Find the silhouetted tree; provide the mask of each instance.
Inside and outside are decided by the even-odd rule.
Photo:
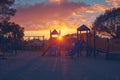
[[[14,16],[16,11],[16,10],[11,7],[15,0],[0,0],[0,22],[6,21],[10,20],[10,16]]]
[[[2,40],[3,38],[6,42],[6,45],[9,46],[9,45],[12,46],[19,44],[22,44],[20,42],[22,41],[24,34],[24,28],[23,28],[19,25],[13,22],[9,22],[10,18],[10,17],[15,15],[16,10],[12,8],[12,6],[15,0],[0,0],[0,41],[2,45]]]
[[[20,39],[23,38],[24,34],[24,29],[17,24],[13,22],[9,22],[10,18],[10,16],[14,16],[16,11],[16,10],[11,7],[14,3],[16,1],[14,0],[0,0],[0,36],[8,38],[16,39]]]
[[[14,39],[12,40],[16,39],[21,40],[23,38],[24,34],[24,28],[20,27],[19,25],[14,23],[15,22],[3,22],[5,23],[0,23],[0,32],[1,30],[0,34],[1,32],[1,37],[4,37],[8,39]]]
[[[93,24],[93,28],[97,29],[95,30],[98,31],[100,33],[107,32],[105,33],[113,38],[119,38],[120,40],[120,8],[114,8],[112,9],[106,10],[106,12],[98,17],[96,19],[94,23]]]

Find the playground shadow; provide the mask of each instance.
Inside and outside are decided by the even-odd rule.
[[[57,80],[119,80],[120,78],[120,71],[119,69],[120,65],[118,61],[107,60],[98,58],[87,57],[87,59],[85,56],[77,58],[72,59],[64,56],[64,54],[60,56],[55,57],[51,56],[40,56],[41,54],[41,52],[40,52],[22,51],[21,52],[20,51],[16,57],[11,57],[10,59],[6,60],[0,60],[0,80],[34,80],[50,80],[48,79]]]

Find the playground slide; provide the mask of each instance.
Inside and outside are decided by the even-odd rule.
[[[49,46],[43,53],[41,56],[45,56],[45,55],[48,51],[50,48]]]
[[[49,52],[50,56],[55,56],[56,54],[57,47],[54,45],[53,44],[50,48],[50,54]]]
[[[66,54],[68,56],[72,56],[79,52],[79,51],[82,47],[83,41],[82,40],[78,40],[75,44],[75,45],[72,51]]]
[[[45,50],[41,56],[45,56],[47,52],[48,52],[50,56],[55,56],[56,54],[57,47],[55,46],[48,46]]]

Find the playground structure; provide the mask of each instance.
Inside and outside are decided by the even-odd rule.
[[[90,30],[87,26],[83,25],[81,26],[77,29],[77,40],[79,40],[79,39],[84,41],[85,45],[82,46],[86,47],[86,52],[87,56],[89,56],[93,54],[94,57],[96,57],[96,55],[101,55],[105,57],[107,59],[115,59],[120,60],[120,47],[119,49],[120,41],[118,40],[114,40],[107,38],[101,38],[97,37],[96,32],[94,29],[93,32],[90,32]],[[81,35],[81,31],[86,31],[86,33],[82,33]]]
[[[74,42],[71,42],[71,40],[66,38],[67,37],[61,37],[61,30],[58,31],[54,29],[53,31],[50,31],[50,36],[49,41],[45,44],[47,45],[44,45],[41,51],[43,51],[42,57],[43,56],[47,55],[52,56],[59,56],[62,54],[60,53],[65,54],[68,56],[73,56],[77,55],[78,57],[83,55],[83,53],[85,54],[86,52],[86,56],[92,56],[96,57],[97,55],[102,53],[106,57],[112,52],[116,52],[116,49],[114,48],[113,50],[112,46],[117,46],[114,44],[112,44],[111,40],[110,40],[107,38],[101,38],[97,37],[96,32],[95,30],[91,31],[86,25],[81,25],[81,26],[77,28],[77,32],[76,39]],[[40,37],[35,37],[32,39],[38,38]],[[118,53],[120,49],[119,50],[117,48],[118,52],[117,50]],[[28,35],[28,39],[30,38]],[[44,37],[42,37],[43,39],[44,41]],[[74,45],[71,44],[75,43],[74,44]],[[69,49],[67,48],[70,47]]]
[[[77,40],[82,40],[84,43],[84,45],[82,45],[84,48],[86,52],[86,56],[89,56],[93,54],[93,56],[97,56],[95,55],[100,52],[105,53],[105,56],[108,52],[109,54],[109,39],[104,39],[104,40],[100,38],[97,38],[96,36],[96,32],[93,31],[94,33],[91,32],[89,28],[85,25],[83,25],[78,28],[77,29]]]
[[[42,57],[43,56],[47,55],[45,54],[47,53],[51,56],[58,56],[59,55],[60,57],[60,51],[61,53],[60,48],[60,42],[62,38],[61,35],[61,30],[59,30],[59,33],[55,28],[52,32],[50,29],[50,37],[48,43],[47,42],[46,46],[44,46]],[[48,52],[49,52],[50,53],[48,53]]]
[[[84,46],[86,49],[86,53],[88,57],[89,53],[88,48],[89,42],[88,41],[90,30],[86,25],[82,25],[78,28],[77,29],[77,40],[74,47],[71,52],[68,52],[70,53],[66,55],[73,56],[74,56],[76,53],[78,57],[81,56],[81,52]],[[86,35],[83,35],[83,31],[85,34]],[[85,38],[85,36],[86,36],[86,37]]]
[[[43,36],[24,36],[24,44],[23,49],[25,50],[36,51],[40,51],[44,45],[45,43],[45,37]]]
[[[104,53],[105,57],[106,56],[109,54],[110,50],[110,41],[109,39],[105,39],[99,38],[96,36],[96,33],[92,33],[89,28],[85,25],[81,25],[78,29],[77,27],[77,36],[75,41],[73,42],[76,44],[72,45],[72,41],[71,43],[69,38],[68,41],[65,36],[63,40],[63,38],[62,36],[61,38],[61,31],[58,32],[58,31],[54,29],[53,31],[50,31],[50,38],[48,42],[49,43],[44,46],[42,57],[43,56],[47,55],[46,54],[46,53],[50,55],[51,56],[60,56],[61,54],[61,52],[66,53],[67,56],[73,56],[77,55],[78,57],[81,56],[82,56],[82,51],[85,55],[86,52],[86,56],[91,56],[93,53],[93,56],[95,56],[99,53]],[[68,47],[72,47],[68,49],[66,47],[68,46]],[[61,39],[62,39],[62,40],[58,40]]]
[[[83,42],[82,40],[77,40],[77,42],[76,42],[74,47],[73,47],[72,51],[71,51],[68,53],[65,54],[68,56],[73,56],[77,53],[78,58],[80,54],[81,56],[81,53]]]
[[[67,37],[63,37],[61,36],[61,32],[60,30],[58,31],[54,29],[53,31],[50,31],[50,36],[49,40],[45,43],[44,42],[44,36],[25,36],[25,39],[31,42],[32,41],[33,44],[34,42],[34,39],[36,45],[28,45],[25,47],[30,48],[26,50],[33,50],[35,51],[37,49],[41,50],[43,52],[41,56],[47,56],[45,55],[52,56],[62,56],[60,55],[73,56],[71,57],[75,56],[79,57],[80,56],[92,56],[96,57],[97,55],[101,55],[105,57],[107,59],[119,59],[120,61],[120,49],[119,44],[120,46],[120,41],[118,40],[114,40],[106,38],[101,38],[97,37],[95,32],[90,31],[90,29],[85,25],[83,25],[78,28],[77,27],[77,31],[76,38],[75,36],[73,40],[72,41],[72,37],[68,38]],[[35,46],[39,44],[36,41],[36,40],[40,40],[44,45],[42,47],[40,46]],[[0,57],[5,55],[1,54],[0,53]],[[32,39],[33,39],[33,41],[31,40]]]
[[[85,47],[87,56],[89,55],[89,50],[88,52],[89,48],[88,50],[89,46],[88,48],[89,44],[89,40],[88,37],[89,39],[90,30],[87,26],[83,25],[81,26],[77,29],[77,38],[75,42],[74,41],[75,45],[73,46],[71,41],[70,43],[70,40],[65,39],[61,41],[57,40],[60,38],[61,31],[57,32],[56,30],[50,31],[50,35],[49,44],[48,43],[46,47],[45,45],[46,49],[45,48],[44,53],[41,55],[44,56],[49,50],[49,55],[59,55],[60,56],[62,50],[66,48],[67,54],[65,55],[74,56],[76,53],[78,57],[81,55],[81,52],[83,48],[83,44],[84,46]],[[82,32],[85,32],[86,33],[86,37],[82,36]],[[69,46],[69,50],[68,48]]]
[[[116,58],[120,59],[120,53],[119,55],[120,49],[119,44],[120,46],[120,41],[118,40],[111,40],[107,38],[100,38],[96,36],[96,33],[94,29],[94,31],[90,31],[90,30],[86,25],[82,25],[78,28],[77,29],[77,34],[75,38],[77,39],[73,40],[73,42],[71,38],[67,39],[66,37],[62,37],[61,34],[61,30],[58,31],[54,29],[53,31],[50,31],[50,37],[48,41],[45,45],[41,47],[44,43],[44,36],[25,36],[24,39],[29,41],[29,40],[33,39],[34,40],[39,40],[43,43],[39,45],[41,46],[31,45],[33,46],[29,45],[25,47],[29,48],[30,46],[30,50],[34,49],[36,50],[37,48],[41,50],[42,51],[43,51],[42,57],[43,56],[47,55],[52,56],[61,56],[61,54],[64,54],[68,56],[75,56],[77,55],[78,57],[81,56],[86,53],[86,56],[92,56],[92,54],[95,58],[97,54],[98,55],[102,53],[107,58],[113,58],[113,56]],[[0,56],[3,56],[3,54],[0,54]],[[39,44],[37,43],[36,43],[37,45]]]
[[[85,44],[86,48],[86,53],[88,57],[89,53],[88,49],[89,47],[88,48],[89,44],[89,43],[88,39],[89,41],[88,37],[89,39],[90,30],[86,25],[82,25],[78,28],[77,29],[77,40],[81,40],[87,43]],[[82,36],[82,32],[85,32],[86,36],[87,37]]]
[[[45,40],[44,37],[44,36],[24,36],[24,40],[30,40],[33,39],[31,40],[36,39],[43,41]]]
[[[84,25],[80,26],[77,30],[77,40],[82,40],[83,42],[83,43],[79,49],[80,51],[75,52],[76,54],[77,52],[79,56],[79,53],[81,56],[81,49],[82,51],[83,49],[81,48],[85,47],[83,48],[87,50],[85,50],[83,51],[86,51],[86,56],[91,56],[92,54],[95,58],[97,55],[101,55],[103,56],[107,59],[111,58],[109,59],[115,59],[120,60],[120,49],[119,44],[120,46],[120,42],[119,40],[115,40],[106,38],[101,38],[97,37],[96,32],[94,31],[90,31],[90,30],[87,26]],[[84,33],[83,33],[80,31],[84,31]],[[86,30],[86,34],[85,32]],[[74,51],[74,47],[73,50]]]
[[[25,50],[39,50],[44,46],[45,42],[44,36],[24,36],[24,41],[26,41],[27,42],[24,47]]]

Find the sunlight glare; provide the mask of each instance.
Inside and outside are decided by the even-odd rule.
[[[49,34],[50,36],[50,30],[54,29],[53,28],[59,31],[60,29],[61,31],[61,36],[63,36],[67,34],[71,34],[76,32],[76,28],[73,27],[75,26],[70,26],[67,24],[61,21],[55,20],[51,21],[54,23],[52,24],[51,24],[49,28],[45,30],[39,30],[35,31],[37,30],[31,31],[25,31],[25,36],[37,36],[44,35],[46,39],[49,39],[50,38]]]
[[[61,0],[48,0],[51,2],[57,3],[61,3],[63,1]]]
[[[61,41],[63,38],[62,36],[59,36],[58,39],[59,40]]]

